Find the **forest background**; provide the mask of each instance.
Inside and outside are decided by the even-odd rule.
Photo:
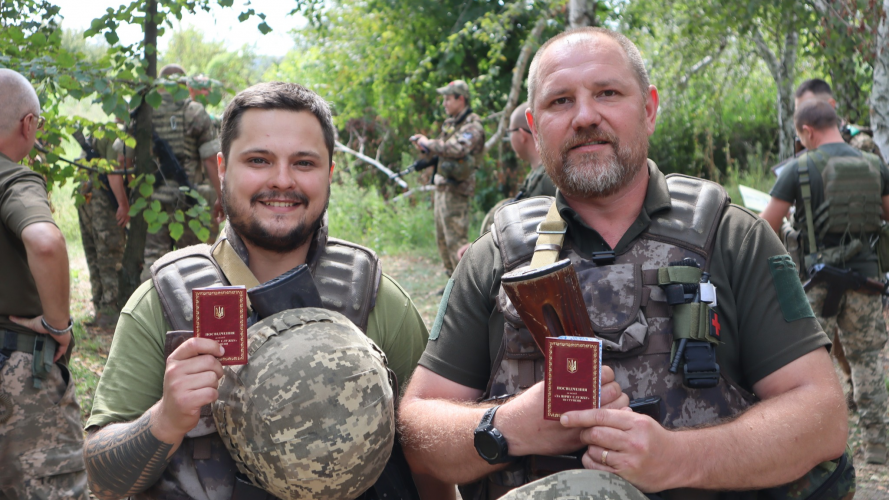
[[[181,98],[188,91],[183,84],[156,79],[159,66],[180,63],[191,76],[205,75],[214,81],[210,94],[199,99],[218,117],[234,93],[260,81],[281,80],[302,83],[332,103],[338,134],[337,170],[330,208],[331,233],[372,247],[383,256],[384,268],[407,287],[430,325],[446,277],[438,269],[427,172],[407,176],[408,192],[371,163],[399,172],[415,159],[408,137],[418,132],[435,137],[445,116],[435,89],[457,78],[470,82],[473,108],[482,118],[488,135],[484,165],[477,170],[471,235],[477,234],[484,213],[500,199],[513,194],[530,167],[516,158],[507,141],[507,119],[514,106],[526,99],[527,66],[537,47],[551,36],[572,26],[595,25],[619,30],[638,44],[661,99],[657,130],[651,139],[650,156],[663,170],[704,177],[724,184],[739,204],[739,183],[767,192],[774,180],[769,168],[793,153],[793,89],[806,78],[824,78],[834,87],[840,116],[849,123],[872,129],[884,157],[889,157],[889,0],[303,0],[288,2],[265,0],[137,0],[119,5],[114,1],[76,2],[76,8],[92,20],[85,26],[70,26],[54,0],[0,0],[0,65],[25,73],[38,90],[48,125],[40,138],[48,154],[32,154],[30,165],[49,179],[52,200],[71,253],[79,352],[74,368],[85,415],[108,349],[110,334],[84,327],[92,313],[75,206],[83,201],[75,188],[80,181],[114,166],[94,159],[89,172],[61,161],[81,154],[70,133],[116,134],[136,148],[138,159],[131,187],[132,218],[121,282],[121,306],[137,284],[145,233],[169,225],[174,236],[188,230],[204,236],[210,213],[203,204],[170,220],[150,203],[153,166],[147,153],[146,129],[137,125],[132,138],[115,127],[114,119],[147,123],[161,87]],[[275,51],[262,39],[275,35]],[[282,29],[281,18],[298,20]]]

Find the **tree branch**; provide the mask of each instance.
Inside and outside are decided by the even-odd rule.
[[[548,20],[552,17],[552,11],[546,11],[540,17],[523,45],[513,71],[513,76],[510,91],[496,131],[486,142],[484,148],[486,152],[500,141],[505,131],[508,127],[510,118],[513,111],[517,105],[526,69],[530,61],[532,53],[532,49],[537,45]]]
[[[758,27],[754,25],[751,30],[751,34],[758,53],[766,64],[773,77],[777,80],[780,76],[780,64],[774,52],[769,48]]]
[[[392,180],[404,189],[408,189],[408,184],[402,179],[395,177],[395,173],[376,160],[349,148],[339,142],[335,142],[335,149],[341,152],[348,153],[369,164],[375,167],[384,173]]]
[[[721,41],[720,45],[715,54],[709,54],[693,65],[681,79],[678,85],[678,89],[681,90],[686,87],[691,77],[703,69],[717,60],[721,55],[727,46],[727,41],[724,37]]]

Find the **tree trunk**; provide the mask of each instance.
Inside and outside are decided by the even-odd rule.
[[[119,278],[119,286],[118,305],[122,306],[141,283],[140,278],[144,263],[144,251],[148,225],[141,213],[131,219],[126,246]],[[156,168],[151,155],[152,107],[144,100],[144,96],[136,116],[135,135],[136,142],[135,155],[135,170],[136,176],[143,174],[147,175],[155,172]],[[157,76],[157,0],[147,0],[145,9],[144,44],[147,75],[152,82]]]
[[[569,22],[569,28],[576,28],[594,25],[595,11],[595,2],[591,2],[592,6],[587,0],[569,0],[568,6]]]
[[[798,19],[795,12],[790,12],[788,22],[784,24],[787,31],[784,38],[783,43],[778,42],[779,54],[775,54],[769,47],[758,28],[754,26],[752,30],[752,36],[758,55],[763,59],[774,79],[777,89],[777,107],[779,156],[780,160],[794,155],[794,138],[796,134],[793,122],[794,104],[794,88],[795,68],[799,38],[797,23]]]
[[[876,39],[872,94],[871,95],[871,124],[874,134],[874,140],[884,159],[889,159],[889,0],[883,0],[883,8]]]

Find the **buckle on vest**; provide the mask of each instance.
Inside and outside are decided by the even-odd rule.
[[[705,341],[693,341],[689,340],[684,350],[683,356],[685,361],[683,368],[683,382],[686,387],[696,389],[710,388],[714,387],[718,384],[720,373],[720,368],[716,360],[716,350],[714,345]]]
[[[556,224],[550,223],[545,220],[538,224],[536,230],[537,234],[565,234],[567,230],[567,224],[562,221],[557,221]],[[561,229],[556,229],[553,227],[557,225],[561,225]]]
[[[597,266],[608,265],[613,264],[616,258],[615,252],[612,250],[607,251],[593,252],[591,258],[591,259]]]

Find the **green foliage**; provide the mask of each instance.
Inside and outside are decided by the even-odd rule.
[[[405,252],[419,253],[431,256],[436,255],[433,214],[430,193],[420,193],[410,198],[388,203],[375,187],[363,188],[359,186],[353,173],[348,171],[339,171],[335,176],[334,182],[331,187],[331,196],[328,215],[331,236],[342,238],[370,247],[382,256]]]

